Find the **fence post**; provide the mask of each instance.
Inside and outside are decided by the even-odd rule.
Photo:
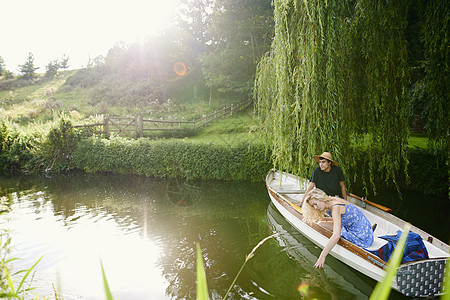
[[[137,129],[138,127],[137,137],[142,138],[143,136],[143,116],[140,114],[138,114],[137,119]]]
[[[109,117],[108,115],[104,115],[104,129],[106,138],[109,139],[110,135],[109,122]]]

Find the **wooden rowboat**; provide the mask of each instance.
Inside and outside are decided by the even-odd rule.
[[[386,272],[387,263],[377,256],[365,250],[376,250],[383,246],[388,241],[378,238],[384,235],[395,235],[398,230],[402,230],[407,222],[389,213],[389,209],[366,200],[350,194],[347,200],[359,207],[372,224],[377,224],[375,232],[374,242],[368,249],[364,249],[342,238],[332,250],[330,254],[354,269],[377,281],[381,281]],[[411,231],[420,235],[428,251],[429,259],[421,260],[400,264],[396,277],[392,284],[393,289],[397,290],[407,296],[422,297],[442,294],[442,285],[446,261],[450,257],[448,245],[420,229],[411,225]],[[304,223],[301,209],[298,205],[310,181],[294,175],[282,172],[271,170],[266,177],[266,184],[271,201],[284,218],[305,236],[318,246],[324,248],[333,233],[316,223],[310,224]]]

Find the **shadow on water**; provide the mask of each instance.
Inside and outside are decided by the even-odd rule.
[[[14,256],[22,258],[15,270],[28,267],[44,254],[43,260],[39,263],[33,284],[39,296],[54,297],[53,283],[65,299],[104,299],[99,260],[102,260],[114,298],[129,299],[195,299],[196,271],[195,242],[201,245],[211,299],[221,299],[250,252],[261,240],[275,232],[281,233],[276,239],[271,239],[257,250],[254,257],[247,263],[231,293],[231,299],[307,299],[307,295],[299,294],[298,288],[308,286],[309,295],[322,299],[366,299],[375,285],[374,281],[351,269],[332,257],[327,258],[326,268],[321,272],[312,268],[321,250],[296,231],[269,205],[270,201],[264,183],[207,181],[197,182],[102,174],[69,173],[50,177],[42,176],[26,176],[0,177],[0,194],[13,200],[13,210],[7,218],[0,219],[3,228],[8,225],[13,231]],[[403,299],[401,295],[394,293],[394,297]]]

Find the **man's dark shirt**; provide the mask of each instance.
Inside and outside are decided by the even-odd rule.
[[[340,181],[345,181],[345,177],[341,168],[337,166],[332,166],[330,172],[325,172],[320,169],[320,167],[316,167],[312,174],[310,181],[315,183],[316,187],[324,191],[327,195],[332,196],[338,196],[343,198],[342,192],[341,190]]]

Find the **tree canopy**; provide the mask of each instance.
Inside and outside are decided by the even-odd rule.
[[[235,0],[216,0],[210,23],[207,29],[207,34],[210,51],[202,56],[202,69],[205,76],[207,85],[224,92],[247,95],[251,94],[253,90],[256,66],[263,54],[269,50],[272,36],[273,36],[273,8],[269,0],[249,0],[245,1]]]
[[[406,154],[409,134],[407,90],[409,86],[410,72],[405,34],[408,23],[408,12],[410,1],[372,1],[368,0],[348,1],[296,1],[274,0],[275,35],[271,49],[258,66],[255,94],[257,101],[257,107],[263,126],[263,132],[273,150],[274,163],[276,167],[308,178],[315,165],[312,156],[329,150],[342,165],[351,181],[360,181],[374,188],[374,173],[378,174],[386,180],[396,181],[398,176],[406,173],[408,163]],[[449,14],[445,1],[431,1],[439,4],[427,4],[429,10],[435,5]],[[438,75],[442,83],[447,71],[442,69],[430,71],[431,76]],[[448,48],[442,38],[431,49]],[[443,96],[440,89],[436,98],[440,101],[449,96]],[[438,116],[439,120],[446,122],[448,138],[448,122]],[[428,24],[439,28],[444,24]],[[358,172],[362,167],[367,172]],[[437,82],[433,79],[427,82]]]

